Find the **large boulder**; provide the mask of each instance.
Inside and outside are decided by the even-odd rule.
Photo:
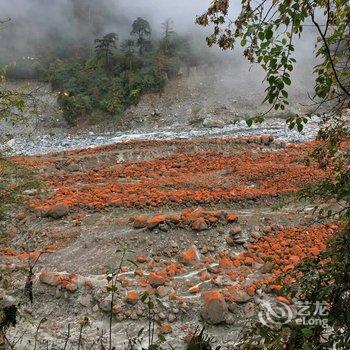
[[[228,307],[224,298],[220,291],[214,291],[210,291],[204,292],[202,296],[204,300],[204,303],[201,314],[204,320],[210,323],[215,324],[219,324],[225,322],[228,316]]]
[[[202,217],[201,217],[194,220],[191,225],[191,228],[196,231],[202,231],[208,229],[208,226],[204,218]]]
[[[150,229],[152,229],[165,222],[166,221],[166,217],[163,215],[157,215],[150,217],[147,221],[147,227]]]
[[[199,261],[199,253],[195,245],[192,245],[190,248],[185,251],[181,253],[180,258],[180,262],[184,264],[185,265],[191,265]]]
[[[232,286],[234,287],[229,288],[228,292],[229,292],[231,302],[232,301],[238,303],[245,303],[251,300],[253,297],[248,294],[243,288],[236,288],[236,286]]]
[[[262,134],[260,137],[260,143],[264,144],[265,145],[270,145],[274,140],[273,136],[268,134]]]
[[[133,227],[137,229],[142,228],[148,227],[147,226],[147,222],[148,218],[146,216],[142,215],[139,215],[134,218]]]
[[[69,207],[66,205],[62,204],[58,204],[47,210],[47,211],[44,216],[50,217],[54,219],[59,219],[69,214]]]

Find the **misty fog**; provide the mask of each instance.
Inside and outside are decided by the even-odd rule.
[[[138,17],[144,17],[151,23],[153,36],[157,37],[161,30],[161,23],[168,18],[172,18],[174,30],[179,34],[190,38],[193,47],[201,51],[201,57],[208,57],[208,62],[221,61],[217,68],[218,75],[216,89],[223,87],[222,94],[234,94],[236,98],[250,96],[262,100],[264,89],[261,85],[264,75],[259,67],[253,66],[242,58],[240,45],[238,44],[234,52],[222,52],[217,47],[207,48],[205,40],[208,29],[195,25],[195,18],[205,10],[210,1],[196,0],[191,1],[185,0],[84,0],[16,0],[10,1],[0,0],[0,18],[4,20],[10,18],[10,22],[3,24],[4,29],[0,33],[0,63],[5,64],[11,61],[18,61],[25,60],[36,55],[40,51],[54,48],[66,42],[89,46],[93,49],[94,39],[110,32],[116,32],[122,41],[129,37],[131,23]],[[306,92],[313,88],[312,69],[315,61],[309,46],[313,44],[314,32],[305,33],[302,39],[296,42],[296,56],[298,63],[293,74],[295,78],[292,94],[307,103]],[[231,8],[231,17],[236,9]]]

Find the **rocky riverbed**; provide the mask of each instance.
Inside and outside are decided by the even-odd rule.
[[[36,135],[25,137],[18,136],[11,139],[4,143],[2,147],[10,149],[11,154],[35,155],[72,150],[97,147],[105,145],[137,140],[161,140],[190,139],[202,137],[247,137],[250,135],[257,135],[268,134],[281,141],[289,143],[298,143],[308,141],[314,139],[319,128],[319,119],[315,116],[305,127],[303,132],[300,133],[294,130],[289,130],[285,120],[270,118],[266,120],[261,124],[255,125],[249,128],[244,120],[239,121],[232,124],[212,127],[194,127],[196,126],[183,127],[177,125],[166,128],[156,128],[152,130],[147,129],[130,131],[116,132],[117,131],[100,133],[91,131],[88,132],[70,133],[59,132],[53,135],[46,134]]]
[[[327,172],[305,161],[316,143],[288,144],[267,134],[244,137],[215,137],[216,129],[208,129],[204,137],[153,140],[116,140],[110,145],[34,156],[14,156],[11,161],[34,172],[42,183],[41,187],[26,190],[23,194],[23,207],[19,208],[8,218],[1,242],[2,303],[20,303],[19,312],[21,317],[16,328],[10,328],[7,335],[11,342],[16,342],[16,349],[29,349],[36,339],[39,348],[63,346],[77,347],[82,329],[82,348],[89,349],[108,342],[109,320],[112,314],[112,338],[116,349],[124,349],[128,342],[144,327],[143,344],[147,343],[149,310],[142,297],[146,291],[156,304],[151,313],[156,320],[155,335],[159,333],[165,337],[165,346],[170,344],[176,349],[183,349],[197,327],[206,326],[207,330],[225,350],[234,348],[242,329],[257,318],[263,301],[282,302],[279,291],[283,284],[292,284],[296,281],[295,268],[300,261],[318,256],[337,229],[335,225],[316,225],[312,212],[313,204],[296,201],[294,196],[305,184],[319,181],[327,176]],[[33,300],[31,305],[28,295],[28,263],[33,263],[38,259],[31,277]],[[117,269],[115,296],[111,303],[111,272],[110,267]],[[103,140],[110,143],[115,134]],[[97,146],[92,136],[90,146]],[[63,147],[74,148],[73,143]],[[123,259],[123,248],[127,251]]]

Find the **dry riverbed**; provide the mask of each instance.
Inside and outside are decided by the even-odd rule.
[[[126,141],[103,147],[53,153],[43,156],[15,156],[11,161],[35,171],[43,185],[41,189],[27,190],[24,194],[26,206],[18,210],[8,222],[1,240],[1,284],[4,301],[21,300],[20,312],[22,316],[17,327],[9,330],[9,338],[13,341],[20,337],[15,349],[31,349],[38,328],[38,348],[56,345],[62,347],[67,339],[70,345],[77,346],[81,318],[87,316],[91,324],[83,329],[83,343],[86,349],[97,348],[96,342],[107,338],[109,314],[113,314],[113,338],[116,349],[123,349],[129,338],[135,336],[141,328],[147,327],[148,309],[140,298],[146,290],[156,301],[155,314],[159,324],[156,328],[176,350],[185,347],[184,337],[193,333],[197,326],[203,324],[225,349],[233,347],[243,326],[256,317],[262,300],[276,300],[282,285],[295,283],[298,278],[295,268],[300,261],[318,256],[337,229],[335,225],[315,225],[312,213],[313,204],[296,201],[296,194],[304,186],[324,179],[328,174],[306,160],[315,146],[315,142],[291,146],[264,133],[258,136],[184,139],[180,140]],[[119,271],[116,295],[111,309],[111,293],[106,273],[109,267],[119,265],[123,247],[129,249]],[[33,305],[23,292],[26,281],[28,261],[36,261],[33,279]],[[67,331],[70,323],[70,335],[68,340]]]

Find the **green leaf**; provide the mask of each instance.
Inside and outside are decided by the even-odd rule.
[[[307,328],[303,328],[302,331],[302,333],[305,338],[309,338],[313,335],[313,331],[311,329]]]
[[[127,261],[136,266],[137,268],[138,266],[138,264],[134,261],[130,259],[127,259]]]
[[[251,118],[247,119],[246,118],[246,123],[248,127],[251,127],[253,123],[253,119]]]
[[[141,299],[141,301],[144,303],[149,296],[148,292],[146,291],[142,294]]]
[[[160,334],[158,334],[158,338],[161,342],[165,342],[166,340],[166,339],[163,334],[158,333]]]
[[[265,34],[266,39],[269,40],[271,39],[273,35],[273,32],[270,26],[266,31]]]
[[[247,42],[247,41],[245,38],[241,40],[241,46],[246,46]]]
[[[282,79],[283,79],[284,83],[288,85],[291,85],[291,81],[290,78],[284,75]]]

